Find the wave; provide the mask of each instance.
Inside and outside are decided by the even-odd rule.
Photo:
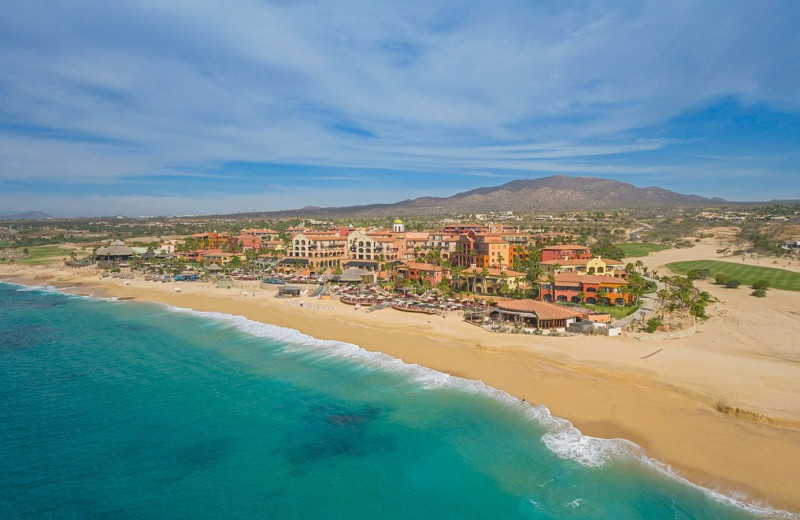
[[[382,353],[368,351],[355,344],[333,340],[318,339],[294,329],[254,321],[242,316],[217,312],[199,311],[163,304],[157,304],[171,312],[191,315],[208,319],[234,327],[249,335],[283,343],[287,352],[303,349],[308,349],[324,357],[353,360],[361,366],[403,374],[410,382],[420,384],[423,389],[430,390],[443,388],[456,389],[467,393],[484,395],[503,403],[517,406],[526,405],[522,409],[524,414],[547,428],[541,439],[542,443],[559,458],[573,461],[590,468],[596,468],[626,459],[635,459],[652,470],[700,491],[713,500],[768,518],[779,520],[800,520],[800,516],[789,512],[744,502],[717,491],[692,483],[674,472],[669,465],[649,458],[638,444],[624,439],[603,439],[585,435],[569,421],[552,415],[547,406],[526,404],[516,397],[479,381],[454,376],[415,364],[410,364]]]
[[[700,491],[713,500],[768,518],[779,520],[800,520],[800,516],[789,512],[746,502],[732,497],[722,492],[695,484],[676,474],[669,465],[647,457],[642,448],[635,443],[624,439],[603,439],[585,435],[568,420],[554,416],[546,406],[526,403],[514,396],[479,381],[454,376],[415,364],[410,364],[382,353],[368,351],[355,344],[333,340],[318,339],[294,329],[255,321],[241,316],[218,312],[200,311],[158,303],[152,304],[173,313],[195,316],[233,327],[250,336],[272,340],[283,344],[286,352],[302,350],[320,355],[324,358],[352,360],[363,367],[401,374],[410,382],[418,384],[425,390],[453,389],[472,394],[484,395],[504,404],[518,406],[526,416],[544,426],[547,431],[541,436],[541,442],[559,458],[573,461],[589,468],[596,468],[627,459],[635,459],[654,471]],[[103,298],[65,293],[60,289],[52,286],[27,286],[1,282],[19,287],[17,291],[39,291],[45,293],[58,293],[69,296],[116,302],[117,298]],[[129,304],[126,300],[119,304]]]

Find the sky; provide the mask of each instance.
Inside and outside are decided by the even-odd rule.
[[[557,174],[600,177],[736,201],[800,198],[800,1],[486,1],[276,0],[180,1],[5,0],[0,7],[0,215],[36,210],[59,216],[204,214],[395,202],[421,196],[448,196],[465,190]]]

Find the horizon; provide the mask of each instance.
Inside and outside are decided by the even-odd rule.
[[[51,1],[35,4],[13,0],[0,13],[4,43],[0,63],[10,73],[0,79],[0,214],[41,211],[58,217],[126,215],[201,215],[392,203],[424,196],[445,197],[473,189],[556,175],[597,177],[737,203],[800,199],[800,63],[795,59],[800,37],[793,24],[800,6],[790,1],[731,6],[722,2],[704,5],[598,2],[575,8],[555,3],[473,3],[463,10],[442,2],[334,4],[330,2],[278,4],[241,0],[224,6],[177,3],[90,4],[81,9]]]

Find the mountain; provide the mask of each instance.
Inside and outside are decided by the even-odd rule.
[[[54,218],[50,215],[42,212],[36,211],[30,211],[11,215],[0,215],[0,220],[36,220],[50,219]]]
[[[712,206],[728,204],[724,199],[682,194],[656,187],[639,188],[627,183],[594,177],[571,177],[558,175],[529,180],[515,180],[500,186],[479,188],[444,198],[436,197],[425,197],[388,204],[377,204],[343,207],[308,207],[298,210],[246,214],[241,216],[254,218],[311,217],[381,217],[413,214],[420,215],[488,213],[494,211],[513,211],[522,213],[579,210],[608,210],[620,208],[656,208]]]

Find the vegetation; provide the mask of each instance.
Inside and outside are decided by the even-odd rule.
[[[649,333],[654,333],[663,323],[661,319],[653,315],[646,323],[646,327]]]
[[[54,245],[48,245],[44,246],[34,246],[28,247],[10,252],[4,251],[0,256],[6,260],[0,259],[0,262],[9,262],[11,261],[25,265],[34,265],[50,263],[61,258],[69,256],[71,252]]]
[[[753,283],[752,287],[753,291],[751,294],[752,296],[761,297],[766,297],[766,291],[769,286],[769,282],[764,279],[760,279]]]
[[[774,256],[780,256],[786,254],[786,251],[780,248],[774,237],[762,233],[756,228],[752,226],[745,226],[740,231],[738,235],[740,239],[751,243],[750,248],[746,251],[754,253],[759,253]]]
[[[624,258],[638,257],[642,257],[646,256],[650,253],[665,250],[671,247],[668,245],[649,243],[621,243],[619,244],[615,244],[615,247],[623,251]]]
[[[716,282],[725,285],[725,277],[737,279],[743,284],[752,285],[760,280],[766,281],[769,287],[784,290],[800,291],[800,273],[793,272],[788,270],[768,267],[754,266],[713,260],[677,262],[666,265],[673,271],[680,274],[687,274],[690,269],[704,269],[716,274]]]
[[[592,246],[592,254],[603,258],[607,258],[621,261],[625,256],[625,252],[619,247],[607,239],[602,239]]]
[[[580,306],[602,313],[609,313],[613,320],[619,320],[633,313],[640,308],[641,304],[631,306],[613,305],[601,305],[597,304],[595,305],[583,303]]]
[[[665,276],[660,279],[666,287],[658,291],[657,295],[661,303],[662,315],[662,319],[666,311],[670,313],[682,310],[697,318],[706,318],[705,309],[711,299],[709,294],[704,291],[699,291],[694,285],[692,280],[688,277],[676,276],[669,277]]]

